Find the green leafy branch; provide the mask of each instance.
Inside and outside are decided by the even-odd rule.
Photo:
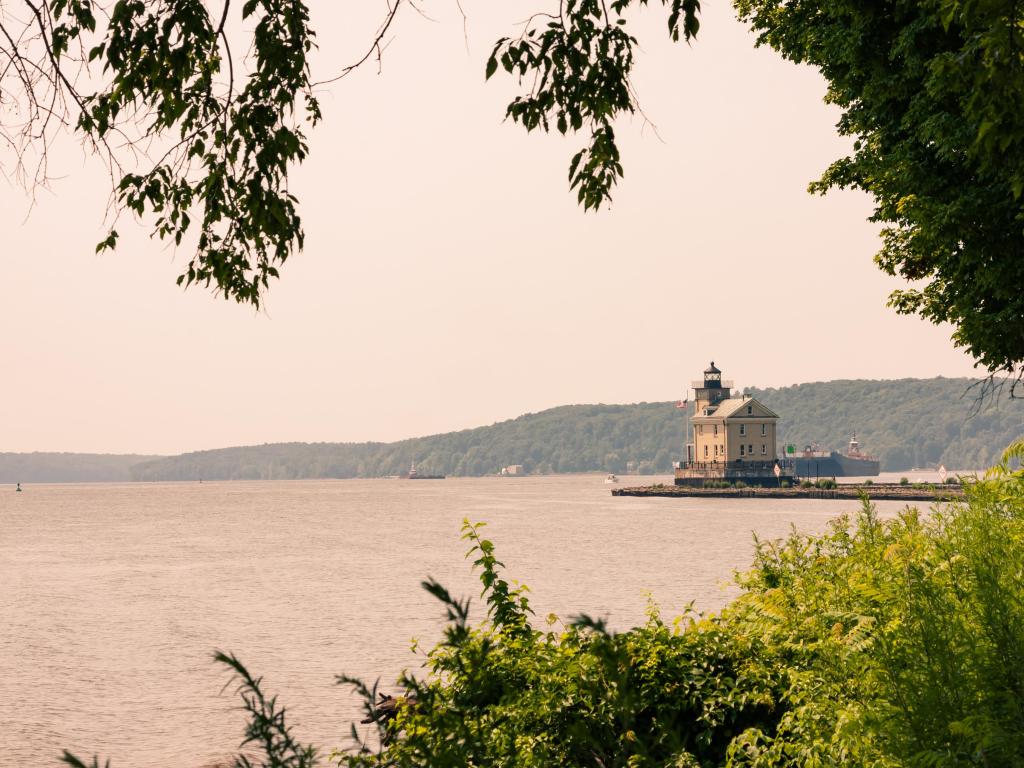
[[[482,595],[488,604],[488,615],[496,628],[511,635],[529,635],[532,631],[528,618],[533,612],[529,605],[527,594],[528,588],[523,585],[512,586],[498,574],[503,565],[495,556],[493,543],[481,536],[480,531],[486,523],[473,523],[464,518],[461,538],[473,544],[465,557],[477,556],[472,565],[480,569],[480,579],[483,585]]]
[[[291,735],[291,728],[287,724],[285,707],[278,707],[276,697],[267,698],[261,688],[262,678],[253,677],[241,662],[233,655],[217,651],[213,658],[231,670],[248,719],[245,736],[241,744],[242,752],[235,758],[235,768],[312,768],[316,763],[317,752],[313,746],[300,743]],[[250,744],[259,746],[265,759],[255,762],[244,751]]]
[[[116,186],[116,201],[139,217],[154,215],[153,235],[180,245],[193,226],[198,230],[196,252],[178,283],[211,285],[226,297],[258,306],[271,278],[279,277],[279,267],[304,244],[304,234],[295,199],[288,189],[288,170],[307,156],[308,147],[302,124],[316,125],[322,113],[311,91],[308,56],[314,45],[307,6],[299,0],[246,0],[241,18],[257,20],[252,34],[251,69],[240,91],[235,90],[236,70],[224,26],[231,1],[225,3],[223,15],[216,24],[202,0],[167,0],[157,4],[136,0],[117,0],[101,41],[89,50],[88,60],[101,62],[110,82],[99,92],[84,98],[78,128],[100,141],[125,124],[142,126],[145,139],[170,146],[147,172],[123,174]],[[95,20],[89,0],[54,0],[53,46],[58,55],[66,51],[68,42],[95,30]],[[119,233],[112,228],[96,251],[116,247]]]
[[[630,80],[637,41],[627,30],[625,12],[631,5],[646,6],[649,0],[615,0],[609,4],[601,0],[563,0],[557,14],[534,14],[519,37],[499,39],[486,65],[485,76],[490,79],[500,67],[520,83],[531,80],[527,93],[513,99],[505,114],[528,131],[556,129],[562,135],[587,130],[590,135],[589,145],[574,154],[569,167],[569,182],[585,210],[596,209],[611,198],[611,191],[624,173],[612,123],[620,114],[637,112],[638,101]],[[699,0],[661,0],[669,8],[668,29],[672,40],[693,38],[699,29]]]

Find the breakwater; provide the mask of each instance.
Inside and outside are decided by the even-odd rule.
[[[760,499],[769,498],[792,499],[859,499],[864,493],[872,500],[919,501],[934,502],[955,500],[963,497],[963,489],[957,485],[903,485],[899,484],[841,485],[835,488],[769,487],[725,488],[701,488],[660,484],[652,486],[617,488],[611,490],[613,496],[709,498],[751,498]]]

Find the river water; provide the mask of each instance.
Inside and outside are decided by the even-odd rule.
[[[386,691],[402,669],[418,670],[422,658],[409,649],[413,637],[429,648],[443,627],[441,607],[418,584],[432,575],[458,594],[480,594],[458,534],[463,517],[484,522],[510,577],[528,584],[539,623],[550,612],[566,618],[580,612],[606,617],[619,630],[642,622],[648,594],[670,618],[693,600],[699,610],[719,609],[735,592],[729,584],[733,570],[750,564],[753,532],[764,538],[784,537],[792,527],[817,533],[837,514],[855,511],[857,503],[843,501],[612,498],[601,476],[456,479],[437,481],[364,480],[234,483],[28,486],[20,495],[0,487],[0,767],[54,766],[62,750],[111,758],[113,768],[198,768],[217,764],[233,754],[244,722],[225,673],[210,660],[215,648],[235,653],[289,709],[297,736],[327,750],[345,745],[349,722],[359,714],[356,700],[332,681],[339,672],[380,679]],[[890,515],[903,505],[884,501],[879,510]]]

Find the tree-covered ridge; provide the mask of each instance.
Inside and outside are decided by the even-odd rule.
[[[390,443],[288,443],[204,451],[142,463],[132,469],[137,480],[272,479],[380,477],[405,473],[414,461],[420,471],[460,476],[478,476],[497,473],[504,465],[522,464],[526,472],[537,474],[592,471],[666,473],[683,452],[684,415],[670,402],[623,405],[574,405],[555,408],[484,427]],[[773,389],[748,390],[780,415],[780,443],[793,442],[800,448],[813,441],[839,450],[855,430],[865,450],[881,459],[883,472],[942,463],[952,469],[971,469],[994,464],[1002,447],[1024,434],[1024,407],[1016,401],[998,402],[972,415],[975,399],[967,392],[971,379],[853,380],[811,383]]]
[[[977,388],[967,391],[973,382],[969,379],[937,377],[929,379],[870,380],[843,380],[821,383],[809,383],[774,389],[752,389],[747,390],[780,414],[780,443],[793,442],[799,450],[812,441],[842,451],[855,431],[863,450],[881,460],[883,472],[944,464],[947,468],[974,469],[989,466],[996,462],[1003,447],[1024,434],[1024,410],[1017,401],[1008,400],[977,409]]]
[[[537,474],[596,471],[625,472],[630,461],[642,472],[669,471],[672,459],[681,453],[683,417],[670,403],[645,403],[629,405],[578,405],[558,407],[489,426],[391,443],[288,443],[204,451],[143,463],[133,470],[138,480],[265,479],[380,477],[406,473],[414,461],[421,472],[468,476],[492,475],[509,464],[522,464],[526,472]]]

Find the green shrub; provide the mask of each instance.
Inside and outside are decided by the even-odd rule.
[[[909,485],[910,481],[907,477],[901,477],[899,483],[900,485],[904,486]]]
[[[826,478],[822,478],[815,482],[814,486],[820,489],[833,489],[837,488],[837,483],[834,479]]]
[[[800,483],[800,487],[804,489],[809,489],[814,487],[814,483],[809,480],[804,480]]]
[[[871,479],[866,479],[863,484],[866,486],[870,486],[874,484],[874,481]]]
[[[552,615],[538,628],[524,587],[505,579],[492,542],[481,536],[482,524],[463,523],[463,533],[483,585],[487,619],[471,625],[468,599],[457,599],[433,579],[422,586],[443,604],[449,618],[441,641],[427,654],[422,677],[402,677],[408,697],[383,718],[373,688],[345,675],[337,679],[357,690],[376,725],[330,759],[345,768],[541,768],[554,767],[796,768],[800,766],[948,766],[1024,766],[1024,470],[1009,470],[1010,460],[1024,457],[1023,441],[1007,451],[1003,464],[984,481],[965,483],[965,496],[925,514],[908,507],[892,519],[881,519],[865,496],[856,518],[839,518],[821,535],[792,534],[783,541],[758,541],[753,569],[737,578],[742,593],[718,615],[687,614],[665,623],[652,604],[645,624],[622,634],[609,631],[604,622],[582,615],[564,624]],[[266,752],[268,768],[313,766],[316,750],[292,740],[281,709],[233,657],[219,657],[234,670],[250,721],[245,742]],[[70,765],[85,765],[65,754]]]
[[[1024,578],[1024,472],[1006,473],[967,487],[967,497],[927,516],[909,508],[894,519],[882,521],[866,498],[855,520],[839,519],[821,536],[792,535],[785,541],[759,542],[754,569],[740,578],[743,594],[716,617],[687,616],[669,627],[652,607],[646,624],[623,634],[609,633],[601,622],[582,617],[559,633],[528,630],[529,616],[519,612],[515,590],[484,567],[482,575],[494,616],[495,593],[516,617],[507,629],[494,619],[479,629],[457,630],[431,654],[431,674],[425,682],[405,681],[425,705],[409,711],[381,735],[392,740],[382,753],[338,755],[348,768],[425,768],[429,766],[728,766],[739,768],[816,765],[897,766],[1024,765]]]
[[[1024,706],[1024,565],[1024,473],[1006,471],[991,480],[967,486],[967,498],[925,516],[910,508],[893,520],[880,520],[867,500],[854,525],[840,520],[826,536],[791,536],[789,541],[760,545],[755,569],[742,581],[747,591],[722,614],[741,633],[758,626],[767,664],[773,659],[788,670],[792,683],[781,699],[791,705],[774,736],[761,735],[736,766],[780,765],[772,755],[804,754],[804,764],[891,765],[1021,765],[1024,761],[1024,732],[1019,725]]]
[[[743,481],[742,480],[738,480],[734,482],[734,487],[738,489],[746,488],[747,484]]]

